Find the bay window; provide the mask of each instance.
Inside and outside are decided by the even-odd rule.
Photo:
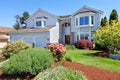
[[[89,25],[89,16],[83,16],[85,17],[80,17],[80,26],[83,25]]]

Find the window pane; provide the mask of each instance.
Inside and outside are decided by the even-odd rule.
[[[76,18],[76,26],[78,26],[78,18]]]
[[[94,18],[95,17],[91,16],[91,23],[93,26],[94,22]]]
[[[84,40],[84,34],[80,34],[80,39],[83,40]]]
[[[44,21],[44,26],[46,26],[46,21]]]
[[[80,25],[84,25],[84,17],[80,17]]]
[[[79,40],[79,35],[77,33],[77,40]]]
[[[89,16],[85,16],[84,18],[86,19],[84,20],[85,22],[84,21],[85,25],[89,25]]]
[[[41,26],[41,21],[36,21],[36,26]]]

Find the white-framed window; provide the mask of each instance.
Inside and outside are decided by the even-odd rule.
[[[89,38],[89,34],[80,34],[80,39],[83,40],[88,40]]]
[[[78,18],[76,18],[76,26],[78,26]]]
[[[80,26],[85,25],[89,25],[89,16],[83,16],[81,17],[80,17],[79,21],[80,23],[79,24]]]
[[[41,21],[36,21],[36,27],[41,27],[42,25],[42,21],[40,20]]]
[[[91,25],[95,24],[94,23],[94,16],[91,16]]]

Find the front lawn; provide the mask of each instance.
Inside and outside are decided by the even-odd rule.
[[[75,49],[73,50],[68,50],[66,54],[65,55],[65,59],[70,60],[74,62],[80,63],[86,65],[88,65],[100,68],[111,71],[115,72],[119,72],[120,74],[120,61],[118,60],[109,59],[95,56],[93,56],[93,53],[98,52],[100,51],[94,50],[81,50]]]

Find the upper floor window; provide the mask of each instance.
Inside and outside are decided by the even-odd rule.
[[[94,16],[91,16],[91,25],[95,24],[94,23]]]
[[[44,19],[43,24],[44,22],[43,26],[46,26],[46,21]]]
[[[76,18],[76,26],[78,26],[78,18]]]
[[[40,21],[36,21],[36,25],[37,27],[42,26],[42,22]]]
[[[85,17],[80,17],[80,25],[89,25],[89,16],[83,16]]]

